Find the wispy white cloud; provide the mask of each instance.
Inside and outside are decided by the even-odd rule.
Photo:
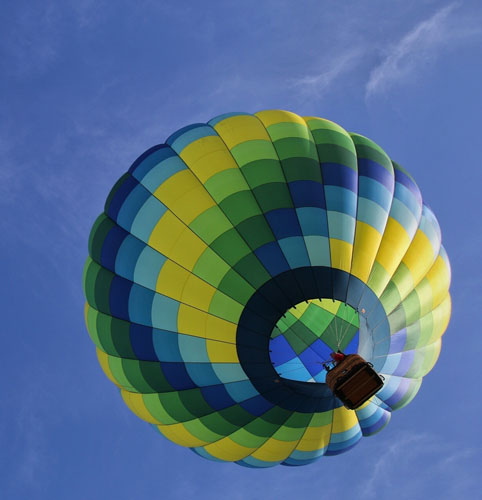
[[[382,62],[371,71],[365,90],[365,94],[367,98],[384,91],[397,84],[403,84],[414,78],[425,66],[436,60],[442,50],[459,42],[470,38],[481,33],[480,25],[467,17],[456,15],[456,10],[461,6],[460,2],[453,2],[440,9],[429,18],[419,23],[396,43],[389,47]]]
[[[359,47],[345,50],[336,55],[331,57],[330,60],[322,64],[321,71],[317,73],[300,77],[291,81],[290,86],[298,91],[300,96],[309,97],[314,97],[319,98],[326,94],[334,84],[338,78],[345,73],[353,70],[355,65],[355,61],[360,58],[363,52],[363,48]]]

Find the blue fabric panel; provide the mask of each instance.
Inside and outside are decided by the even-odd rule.
[[[115,262],[115,272],[123,277],[132,281],[138,281],[134,279],[136,266],[138,265],[138,260],[143,251],[146,247],[145,244],[130,234],[123,242],[118,250]]]
[[[312,378],[313,377],[318,374],[324,369],[322,365],[322,360],[315,351],[310,348],[308,348],[299,354],[299,358],[303,363],[305,367],[309,372]]]
[[[217,136],[216,131],[211,127],[205,124],[199,124],[190,128],[186,127],[177,132],[169,137],[166,142],[171,146],[173,150],[180,154],[184,148],[193,142],[204,137],[209,136]]]
[[[160,185],[161,185],[168,179],[180,171],[188,169],[187,167],[181,159],[171,150],[173,155],[152,168],[145,176],[141,182],[150,192],[154,193]]]
[[[359,176],[365,176],[376,180],[387,188],[389,192],[393,192],[394,182],[394,175],[388,171],[385,167],[374,161],[366,158],[358,158],[358,166]]]
[[[107,199],[105,207],[105,212],[112,220],[116,221],[118,213],[124,201],[130,193],[135,187],[139,185],[137,181],[131,176],[126,174],[122,179],[118,186],[119,187],[115,186],[116,190],[115,193],[111,199]]]
[[[283,209],[278,209],[265,213],[265,216],[272,230],[274,235],[277,240],[293,236],[298,236],[302,234],[295,210],[291,208],[287,208]]]
[[[206,340],[203,338],[186,335],[179,335],[178,340],[179,350],[183,359],[185,363],[209,363],[211,362],[207,353]]]
[[[356,222],[354,217],[341,212],[328,211],[327,216],[328,214],[329,237],[345,241],[353,245],[355,226]]]
[[[324,236],[305,236],[305,242],[310,261],[313,266],[324,266],[329,267],[331,262],[331,256],[328,237]]]
[[[153,300],[156,293],[144,287],[134,284],[133,283],[129,298],[128,307],[130,320],[135,323],[138,323],[142,325],[153,326],[152,319]]]
[[[387,213],[390,207],[393,195],[385,186],[376,180],[365,176],[360,176],[359,179],[358,196],[365,198],[374,202],[381,206]]]
[[[259,395],[258,391],[254,388],[250,381],[244,381],[224,384],[227,391],[232,398],[239,403],[240,402],[245,401],[251,398],[255,397]]]
[[[279,246],[280,246],[291,269],[310,266],[310,262],[304,240],[302,236],[296,237],[290,237],[278,240]]]
[[[178,342],[178,334],[173,332],[156,329],[152,329],[152,336],[153,346],[157,357],[160,361],[171,362],[183,362],[179,349]]]
[[[208,405],[212,407],[215,410],[219,410],[235,405],[236,403],[226,390],[224,385],[213,385],[215,386],[202,387],[201,390],[202,394]]]
[[[150,197],[139,210],[132,223],[130,232],[138,238],[147,243],[155,227],[167,210],[167,207],[154,197]]]
[[[302,232],[304,236],[313,235],[328,236],[328,228],[326,210],[314,207],[302,207],[296,209],[299,222]]]
[[[261,262],[271,276],[275,276],[281,273],[290,269],[288,263],[285,258],[277,242],[270,242],[260,247],[254,251],[255,254]]]
[[[362,222],[366,223],[375,229],[381,234],[383,235],[388,217],[388,213],[376,203],[370,200],[363,198],[359,198],[358,202],[358,206],[357,219]]]
[[[164,264],[167,259],[161,254],[152,249],[151,247],[145,246],[142,252],[139,256],[135,267],[134,276],[134,281],[153,290],[155,290],[159,273]]]
[[[398,200],[404,204],[416,218],[420,217],[422,205],[422,201],[420,197],[414,196],[412,192],[410,191],[404,186],[396,182],[395,186],[394,199],[393,201]]]
[[[179,306],[179,302],[170,298],[159,294],[155,294],[152,306],[152,323],[154,327],[166,330],[177,331],[177,318]]]
[[[322,184],[315,181],[294,181],[288,183],[293,202],[296,208],[301,207],[311,207],[326,208],[324,193]]]
[[[214,371],[211,363],[186,363],[186,369],[190,377],[198,387],[203,387],[215,385],[219,385],[221,382]]]
[[[391,335],[390,340],[390,349],[389,353],[391,354],[401,352],[404,350],[406,344],[407,336],[407,329],[405,328]]]
[[[322,163],[322,172],[325,189],[326,194],[326,186],[330,185],[343,187],[357,193],[358,179],[358,173],[354,170],[344,165],[332,163]]]
[[[402,171],[395,166],[394,167],[395,179],[397,183],[401,184],[411,192],[415,197],[421,201],[421,194],[419,189],[415,182],[408,176]]]
[[[281,335],[277,337],[270,340],[269,347],[271,351],[270,356],[271,360],[275,366],[279,366],[296,357],[296,354],[284,336]]]
[[[130,325],[129,333],[130,343],[135,354],[138,359],[148,361],[159,361],[153,343],[153,339],[152,328],[132,323]]]
[[[175,153],[167,144],[162,144],[153,147],[140,156],[131,166],[128,172],[136,179],[141,182],[145,175],[153,169],[157,165],[168,158],[175,155]]]
[[[122,227],[127,230],[130,230],[132,223],[138,214],[138,212],[151,195],[141,184],[137,184],[137,186],[133,189],[131,191],[124,201],[118,212],[116,222]]]
[[[128,320],[130,319],[129,308],[129,296],[133,285],[131,282],[115,275],[111,283],[109,297],[109,306],[111,315],[117,318]]]
[[[160,362],[163,373],[169,384],[176,390],[183,390],[192,389],[196,388],[196,385],[189,376],[186,370],[184,363],[172,363]]]
[[[127,237],[128,240],[128,233],[118,226],[113,226],[107,234],[102,244],[102,247],[100,260],[100,264],[104,267],[114,272],[116,261],[117,255],[122,244]]]
[[[247,376],[244,372],[241,366],[237,363],[214,363],[212,367],[217,376],[222,383],[236,382],[237,381],[248,380]]]
[[[240,405],[241,407],[253,415],[260,416],[262,415],[275,406],[260,395],[257,396],[242,402]]]
[[[325,186],[327,210],[331,211],[335,211],[348,214],[354,217],[356,216],[357,206],[357,195],[352,191],[340,186]]]
[[[398,199],[394,198],[392,204],[390,215],[393,219],[397,221],[404,228],[405,228],[408,234],[415,234],[415,232],[418,227],[419,220],[417,220],[411,211],[401,202]]]

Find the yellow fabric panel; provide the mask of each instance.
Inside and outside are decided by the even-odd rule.
[[[235,442],[231,439],[228,436],[216,442],[209,444],[205,446],[205,450],[210,454],[215,457],[222,460],[229,461],[237,461],[242,459],[251,454],[257,448],[251,448],[245,447]]]
[[[216,124],[214,128],[230,150],[231,149],[241,143],[252,140],[265,140],[270,142],[270,139],[265,129],[256,117],[249,115],[241,115],[230,117]]]
[[[109,379],[112,382],[118,387],[120,388],[121,387],[117,380],[115,378],[111,371],[109,366],[108,355],[97,347],[96,346],[96,350],[98,361],[101,367],[105,374]]]
[[[271,462],[277,462],[285,460],[292,452],[295,448],[298,442],[299,441],[290,441],[288,442],[279,440],[271,437],[261,446],[252,454],[253,457],[260,460]]]
[[[191,447],[205,446],[208,443],[192,435],[185,427],[181,422],[177,424],[165,425],[158,425],[158,428],[161,433],[170,440],[182,446]]]
[[[305,302],[301,303],[296,305],[296,310],[295,308],[291,308],[290,310],[290,313],[298,319],[299,319],[306,310],[309,304],[308,304]]]
[[[189,278],[190,274],[189,272],[171,260],[167,260],[162,267],[156,283],[156,292],[167,296],[179,301],[185,284]]]
[[[173,255],[175,255],[178,262],[189,270],[192,270],[202,253],[206,250],[207,246],[192,230],[186,227],[184,231],[181,234],[179,238],[175,243],[172,249]]]
[[[203,310],[208,311],[212,297],[217,289],[192,274],[190,274],[182,292],[181,299],[182,302],[192,305]]]
[[[380,263],[390,276],[394,274],[398,266],[406,252],[410,244],[410,238],[408,234],[401,224],[390,216],[388,220],[380,247],[375,260]]]
[[[207,315],[206,326],[206,337],[210,339],[218,340],[234,344],[236,341],[236,335],[237,325],[212,315]]]
[[[402,261],[409,269],[412,275],[414,284],[417,285],[419,282],[425,275],[432,265],[435,259],[434,250],[430,241],[426,235],[420,230],[418,230],[409,248]]]
[[[303,436],[296,447],[297,450],[304,451],[313,451],[321,449],[327,447],[329,443],[331,434],[332,427],[331,424],[315,427],[308,427],[305,432]]]
[[[255,113],[255,114],[263,123],[265,127],[275,124],[285,122],[297,123],[306,127],[305,121],[299,116],[293,113],[288,111],[276,110],[267,110]]]
[[[223,141],[217,136],[207,136],[190,143],[179,155],[182,159],[199,179],[203,185],[211,176],[217,173],[226,170],[234,168],[238,168],[236,163],[230,153]]]
[[[152,424],[162,424],[162,422],[155,418],[151,414],[146,407],[143,400],[143,395],[139,393],[134,393],[121,389],[121,395],[125,403],[132,412],[136,415],[143,420]]]
[[[189,224],[200,214],[216,204],[203,186],[190,170],[185,169],[177,173],[160,185],[153,194],[185,223]]]
[[[325,299],[321,301],[317,301],[316,305],[321,307],[323,309],[335,315],[336,315],[341,304],[342,303],[338,301],[334,301],[330,299]]]
[[[353,245],[341,240],[331,238],[329,239],[330,245],[331,261],[332,267],[348,272],[350,272],[352,255],[353,249]]]
[[[207,313],[185,304],[180,303],[177,320],[178,332],[191,335],[193,336],[205,338],[206,336],[206,322],[208,315]]]
[[[234,344],[223,342],[210,340],[206,340],[207,353],[209,358],[212,363],[239,363],[239,359],[237,353],[236,345]]]
[[[355,233],[355,241],[353,251],[353,260],[351,270],[351,274],[359,278],[362,282],[366,283],[373,265],[380,243],[382,236],[378,231],[368,224],[361,221],[357,221]]]
[[[164,214],[153,229],[148,241],[149,246],[168,257],[172,255],[172,249],[175,243],[185,229],[186,227],[173,213],[168,210]]]
[[[432,306],[433,308],[439,305],[447,294],[450,283],[450,271],[444,259],[440,256],[438,256],[434,264],[426,276],[426,278],[430,283],[432,290]]]
[[[332,433],[340,433],[350,429],[356,425],[358,425],[358,420],[355,411],[346,408],[342,406],[333,410],[333,418]]]

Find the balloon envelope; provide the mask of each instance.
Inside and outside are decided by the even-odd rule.
[[[84,277],[86,323],[105,374],[119,387],[126,406],[164,436],[204,457],[254,467],[309,464],[323,456],[346,452],[364,436],[375,434],[387,424],[392,411],[405,406],[416,394],[423,378],[435,364],[450,315],[450,268],[435,215],[425,204],[413,178],[370,139],[348,132],[331,121],[274,110],[254,114],[232,113],[183,128],[141,155],[113,187],[102,213],[92,228]],[[384,387],[356,411],[346,409],[327,387],[322,363],[337,349],[361,354],[385,379]]]

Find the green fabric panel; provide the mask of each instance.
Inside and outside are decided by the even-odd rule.
[[[284,423],[293,412],[288,410],[283,409],[275,406],[262,415],[260,418],[265,421],[272,424],[278,425]]]
[[[197,261],[193,269],[192,273],[216,288],[231,268],[226,262],[210,248],[208,246]]]
[[[278,160],[277,156],[270,141],[259,139],[257,140],[251,140],[238,144],[231,149],[231,153],[239,167],[243,167],[254,160],[264,159],[269,160]]]
[[[243,310],[243,306],[233,300],[222,293],[218,291],[216,291],[210,303],[209,309],[209,313],[226,320],[237,324],[238,321]]]
[[[172,392],[167,392],[158,394],[160,404],[165,412],[174,419],[175,423],[180,422],[184,423],[184,422],[192,420],[196,418],[184,405],[180,399],[177,390]]]
[[[283,441],[289,442],[301,439],[306,429],[304,428],[300,428],[292,427],[288,425],[283,425],[274,433],[273,438]]]
[[[411,379],[410,387],[402,398],[398,402],[390,407],[394,410],[398,410],[410,403],[419,391],[423,379]]]
[[[92,307],[87,308],[86,321],[87,330],[91,339],[98,348],[99,348],[106,353],[109,348],[114,351],[113,343],[108,341],[111,339],[107,339],[105,348],[99,334],[97,323],[99,312]]]
[[[194,436],[199,439],[209,442],[213,442],[223,438],[226,435],[214,431],[206,427],[200,419],[195,419],[193,420],[184,422],[183,424],[186,429]]]
[[[251,191],[242,191],[231,195],[221,202],[219,206],[229,219],[234,226],[236,226],[243,221],[252,217],[260,214],[260,208],[255,199]]]
[[[315,341],[319,338],[308,328],[300,321],[299,321],[294,324],[290,328],[289,332],[293,333],[296,337],[299,340],[303,343],[304,347],[302,350],[304,350],[308,347]],[[288,338],[287,335],[288,331],[285,335],[286,338]]]
[[[126,321],[103,314],[99,314],[97,321],[97,328],[104,347],[108,347],[107,353],[125,358],[136,359],[136,356],[132,349],[130,339],[130,323]]]
[[[200,420],[206,428],[210,429],[211,431],[219,434],[223,436],[226,436],[236,431],[238,427],[234,424],[225,419],[220,413],[214,411],[207,415],[203,416]]]
[[[264,419],[264,414],[262,417],[258,418],[247,424],[244,428],[247,432],[249,432],[255,436],[258,436],[264,438],[269,438],[279,427],[284,421],[284,420],[269,421]]]
[[[280,122],[268,126],[267,129],[271,139],[274,142],[280,139],[288,137],[294,137],[302,139],[310,139],[311,137],[307,126],[299,123],[289,122]]]
[[[330,145],[337,146],[344,149],[353,157],[355,154],[355,150],[353,142],[351,138],[345,134],[335,130],[323,129],[325,130],[318,130],[312,131],[312,135],[317,146]]]
[[[322,412],[314,414],[313,418],[310,423],[310,427],[317,427],[326,425],[330,425],[332,422],[333,416],[333,412],[331,409],[330,411]]]
[[[379,297],[383,291],[382,286],[387,283],[390,277],[388,273],[385,269],[379,262],[375,260],[369,276],[368,285],[372,290],[378,292],[377,295]]]
[[[246,281],[234,270],[230,269],[223,278],[218,288],[221,291],[235,300],[242,304],[246,304],[249,299],[256,290]]]
[[[359,318],[358,314],[355,309],[345,303],[342,302],[340,305],[336,314],[337,317],[351,324],[356,327],[359,327]]]
[[[405,316],[406,320],[405,325],[409,325],[416,321],[420,318],[423,313],[421,310],[421,302],[420,297],[418,293],[418,288],[413,290],[402,303],[405,312]]]
[[[358,158],[365,158],[370,159],[378,163],[386,168],[389,172],[393,173],[393,168],[392,163],[390,159],[383,149],[371,140],[361,135],[353,133],[349,133],[355,145],[356,150]]]
[[[213,199],[219,204],[224,199],[235,193],[245,191],[249,191],[249,187],[241,173],[240,168],[231,168],[215,174],[204,183],[204,186]]]
[[[95,261],[100,263],[101,259],[102,248],[106,237],[110,230],[115,226],[114,222],[110,219],[104,214],[101,214],[95,221],[89,236],[88,248],[90,257]]]
[[[236,426],[242,427],[253,420],[256,417],[250,413],[239,405],[235,405],[222,410],[217,413],[226,420]]]
[[[304,314],[302,315],[301,320],[305,326],[315,333],[319,338],[325,330],[333,319],[333,314],[313,304],[310,304]]]
[[[329,144],[321,144],[317,146],[317,150],[320,161],[320,163],[332,163],[345,165],[353,170],[357,171],[357,157],[345,148],[341,147],[337,145]]]
[[[266,442],[266,437],[262,436],[258,436],[253,434],[244,428],[240,428],[229,437],[236,443],[242,446],[253,448],[259,448],[262,444]]]
[[[156,361],[141,361],[134,359],[130,359],[122,358],[122,368],[126,376],[136,390],[136,392],[146,393],[172,391],[172,387],[167,381],[162,372],[160,363]]]
[[[432,285],[429,280],[425,276],[418,284],[416,288],[412,293],[416,293],[418,297],[419,301],[419,316],[415,320],[431,311],[433,308],[433,290]]]
[[[219,236],[210,246],[214,252],[218,254],[225,261],[232,266],[238,262],[244,257],[250,254],[251,250],[243,239],[236,230],[235,227]]]
[[[256,187],[270,182],[279,183],[284,183],[285,181],[278,158],[271,160],[264,159],[252,161],[244,166],[242,168],[242,172],[246,179],[252,189]]]
[[[291,182],[299,180],[310,180],[322,183],[321,171],[320,166],[318,161],[310,158],[289,158],[282,161],[282,166],[287,182]],[[304,168],[300,169],[300,164],[302,164]]]
[[[195,417],[199,418],[209,414],[215,411],[206,401],[203,396],[201,391],[198,387],[194,389],[184,390],[178,392],[179,399],[181,403],[186,409],[190,413]]]
[[[255,196],[263,213],[266,213],[272,210],[283,208],[292,208],[293,206],[292,199],[286,184],[276,183],[270,183],[258,187],[253,190]]]
[[[250,253],[241,259],[234,267],[235,271],[244,278],[256,289],[260,288],[263,284],[271,278],[269,274],[254,254]]]
[[[130,380],[125,372],[123,365],[123,359],[118,357],[108,355],[108,362],[109,368],[113,376],[119,385],[123,388],[131,392],[139,392],[134,386],[131,380]],[[153,392],[151,389],[145,392]]]
[[[289,312],[291,311],[286,311],[284,316],[281,317],[278,321],[277,325],[276,325],[280,330],[280,331],[284,333],[291,325],[298,321],[298,320],[294,315]]]
[[[404,328],[407,323],[406,322],[405,310],[401,304],[387,317],[390,327],[390,332],[395,333],[399,331]]]
[[[313,160],[317,159],[316,153],[316,149],[312,141],[304,138],[290,137],[279,139],[274,142],[274,146],[281,161],[287,159],[296,157],[299,158],[310,158]]]
[[[432,311],[430,313],[424,316],[415,324],[410,326],[409,329],[415,328],[417,325],[420,331],[417,342],[413,348],[418,348],[422,346],[427,345],[434,332],[434,328],[435,326]]]
[[[113,273],[100,266],[95,262],[89,259],[88,260],[88,269],[86,270],[84,282],[84,291],[88,303],[97,309],[98,311],[110,314],[109,296],[110,292],[110,288],[114,275]]]
[[[222,212],[218,206],[213,206],[208,209],[198,216],[189,224],[189,228],[207,244],[211,244],[217,237],[232,228],[232,225],[226,215]]]
[[[268,243],[276,241],[275,240],[274,236],[264,216],[261,215],[255,216],[245,220],[236,226],[239,233],[251,248],[254,250]]]
[[[300,323],[296,323],[289,328],[284,334],[285,339],[286,339],[291,347],[295,352],[298,355],[306,349],[310,345],[304,339],[300,338],[295,328]]]
[[[156,419],[160,421],[164,424],[175,424],[182,420],[174,418],[164,409],[163,402],[167,399],[173,397],[174,393],[165,393],[161,395],[156,393],[149,394],[142,394],[143,401],[146,407],[151,414]],[[192,417],[190,413],[186,411],[185,413],[186,419],[190,420]]]

